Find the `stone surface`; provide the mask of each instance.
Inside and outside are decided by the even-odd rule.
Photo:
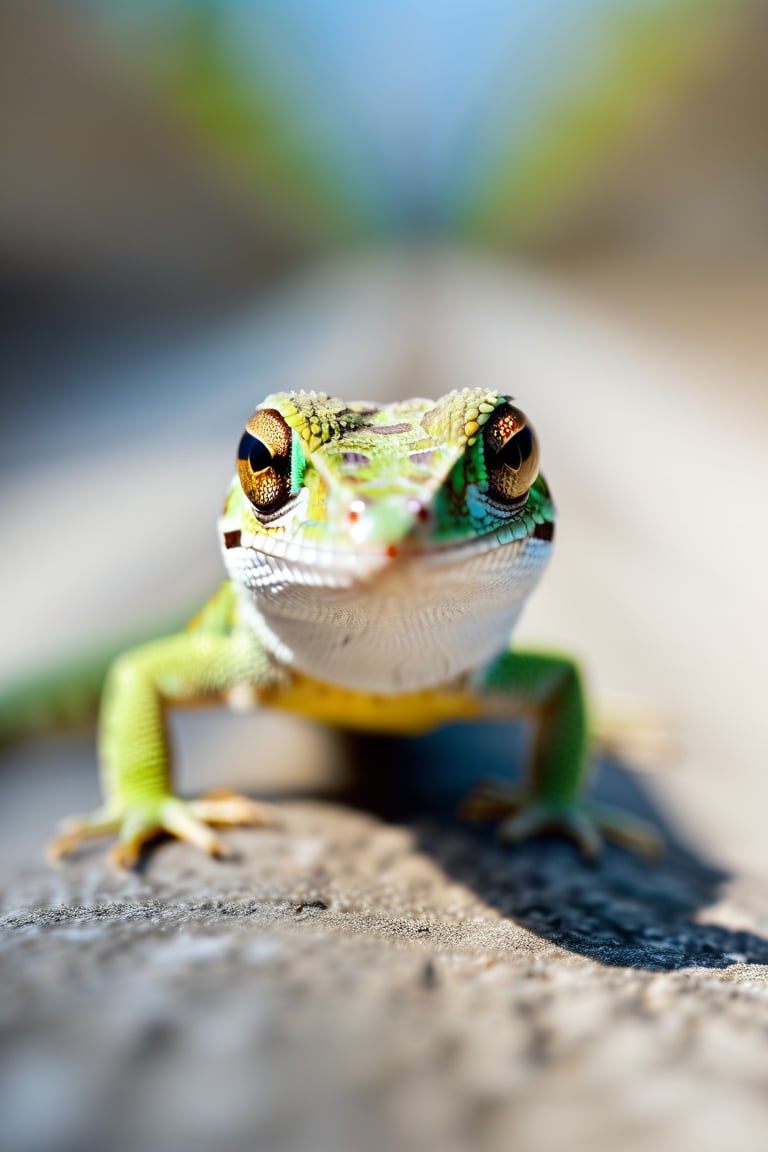
[[[757,884],[730,878],[685,846],[671,827],[664,861],[654,867],[610,848],[599,867],[585,865],[567,843],[545,840],[513,851],[497,844],[488,826],[459,824],[451,813],[469,775],[472,750],[497,763],[509,744],[509,729],[493,726],[444,732],[425,741],[364,743],[344,787],[324,798],[278,797],[280,828],[228,832],[237,858],[217,863],[178,843],[160,843],[134,874],[112,872],[98,844],[55,871],[36,861],[30,843],[6,865],[0,908],[0,1137],[7,1151],[244,1148],[323,1152],[338,1149],[542,1149],[759,1149],[764,1148],[768,1059],[768,900]],[[26,801],[10,771],[0,781],[15,781],[14,814],[3,804],[6,824],[30,814],[63,749],[59,740],[36,747]],[[652,795],[616,767],[604,766],[599,793],[665,825]],[[82,798],[94,787],[89,744],[73,739],[64,747],[80,771]]]

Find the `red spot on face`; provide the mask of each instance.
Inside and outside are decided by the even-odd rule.
[[[358,521],[365,510],[365,502],[358,498],[351,502],[348,509],[348,518],[350,522],[354,522]]]
[[[388,558],[395,559],[398,555],[398,548],[394,545],[389,545],[386,550],[386,554]]]

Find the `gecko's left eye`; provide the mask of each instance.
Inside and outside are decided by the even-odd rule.
[[[240,441],[238,452],[238,475],[242,489],[252,505],[258,512],[269,513],[278,511],[291,495],[291,455],[292,435],[291,430],[279,412],[274,409],[263,409],[257,411],[248,422]]]
[[[537,438],[526,416],[517,408],[507,402],[497,408],[484,428],[485,461],[490,496],[502,504],[517,506],[523,503],[538,474],[539,452]]]

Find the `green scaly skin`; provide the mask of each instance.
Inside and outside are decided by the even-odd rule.
[[[208,823],[270,823],[269,810],[244,798],[224,793],[186,803],[174,795],[166,720],[167,707],[220,702],[234,686],[247,682],[258,692],[279,682],[279,672],[250,631],[235,627],[233,588],[228,582],[186,631],[136,647],[118,658],[110,668],[102,694],[99,731],[99,751],[104,805],[94,813],[66,821],[50,850],[54,859],[70,851],[86,838],[117,833],[120,841],[113,852],[114,862],[127,866],[134,865],[143,844],[163,831],[189,840],[213,855],[227,855],[226,845],[207,828]]]
[[[269,396],[248,424],[219,529],[229,579],[184,632],[130,650],[113,663],[103,692],[100,723],[103,806],[95,813],[69,820],[50,847],[56,859],[89,837],[116,833],[115,861],[132,865],[145,843],[162,832],[188,840],[214,855],[227,850],[208,825],[271,822],[269,809],[230,792],[187,801],[174,795],[166,725],[167,708],[225,701],[275,704],[355,727],[407,732],[425,730],[453,716],[529,717],[536,726],[531,769],[522,786],[484,786],[464,806],[468,817],[500,819],[499,834],[512,842],[553,828],[571,836],[588,856],[598,855],[604,836],[649,854],[659,846],[654,832],[629,816],[591,804],[582,794],[590,752],[584,692],[578,667],[562,655],[511,652],[504,641],[549,558],[555,512],[545,483],[538,474],[536,441],[524,417],[502,396],[484,389],[464,389],[436,401],[416,400],[389,405],[353,404],[309,392]]]

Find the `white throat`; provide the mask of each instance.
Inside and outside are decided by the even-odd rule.
[[[346,688],[389,695],[422,689],[452,680],[492,659],[505,648],[527,597],[538,582],[551,552],[550,542],[530,537],[482,549],[453,549],[404,555],[366,576],[342,564],[320,566],[294,557],[288,562],[248,547],[229,550],[223,553],[230,575],[240,592],[243,614],[265,645],[280,662],[314,678]]]

